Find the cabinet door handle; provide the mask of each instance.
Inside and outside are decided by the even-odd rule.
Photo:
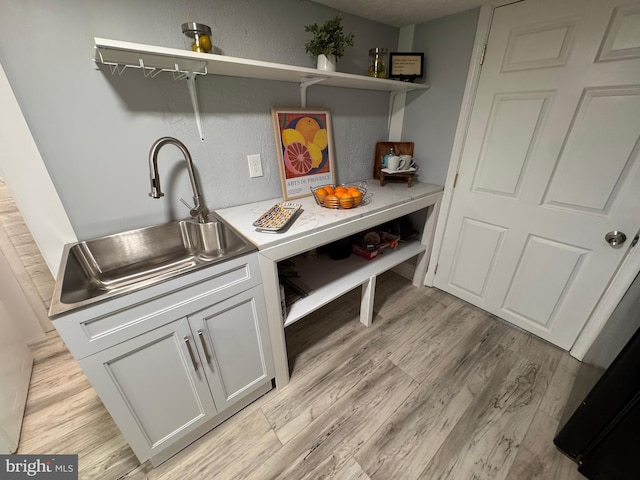
[[[197,333],[200,339],[205,356],[207,364],[211,364],[211,358],[209,353],[208,350],[207,344],[206,344],[202,330],[198,330],[198,332]]]
[[[186,345],[194,368],[197,373],[198,370],[198,365],[195,358],[191,345],[187,336],[185,336],[184,339]]]

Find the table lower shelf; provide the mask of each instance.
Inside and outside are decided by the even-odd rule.
[[[382,254],[370,261],[353,254],[345,260],[333,260],[321,257],[317,258],[307,258],[303,256],[298,256],[291,259],[295,264],[302,281],[312,290],[308,296],[300,299],[288,307],[287,316],[284,323],[285,327],[291,325],[305,316],[367,281],[372,277],[382,273],[425,251],[425,247],[418,240],[400,244],[397,249],[385,249]]]

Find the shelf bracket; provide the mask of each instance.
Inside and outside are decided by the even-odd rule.
[[[388,123],[388,130],[390,130],[391,126],[391,121],[393,113],[393,109],[396,97],[400,94],[402,93],[406,93],[406,91],[393,91],[391,92],[390,93],[389,102]]]
[[[191,73],[185,76],[188,89],[194,113],[196,124],[201,141],[205,142],[204,141],[201,118],[198,101],[198,98],[195,81],[197,74]]]
[[[303,108],[307,106],[307,89],[308,87],[321,82],[325,80],[325,78],[314,78],[316,79],[311,79],[300,83],[301,106]]]

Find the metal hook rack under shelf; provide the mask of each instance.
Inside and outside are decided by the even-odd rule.
[[[181,68],[178,62],[173,61],[173,68],[150,66],[145,65],[144,58],[138,57],[138,63],[124,63],[112,62],[105,59],[99,47],[96,46],[94,63],[108,66],[112,74],[122,75],[127,68],[138,69],[142,71],[145,78],[153,78],[162,72],[171,73],[174,80],[187,80],[187,84],[198,131],[201,141],[204,141],[197,91],[195,85],[195,78],[200,75],[208,75],[208,69],[207,62],[196,62],[198,69],[191,69]]]

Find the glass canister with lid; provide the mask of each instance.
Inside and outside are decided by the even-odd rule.
[[[368,76],[376,78],[386,78],[387,68],[387,54],[388,50],[385,48],[374,48],[369,50],[369,59]]]
[[[204,24],[193,22],[182,23],[182,32],[187,36],[193,39],[191,46],[192,51],[202,53],[209,53],[213,48],[211,40],[211,36],[212,32],[210,27]]]

